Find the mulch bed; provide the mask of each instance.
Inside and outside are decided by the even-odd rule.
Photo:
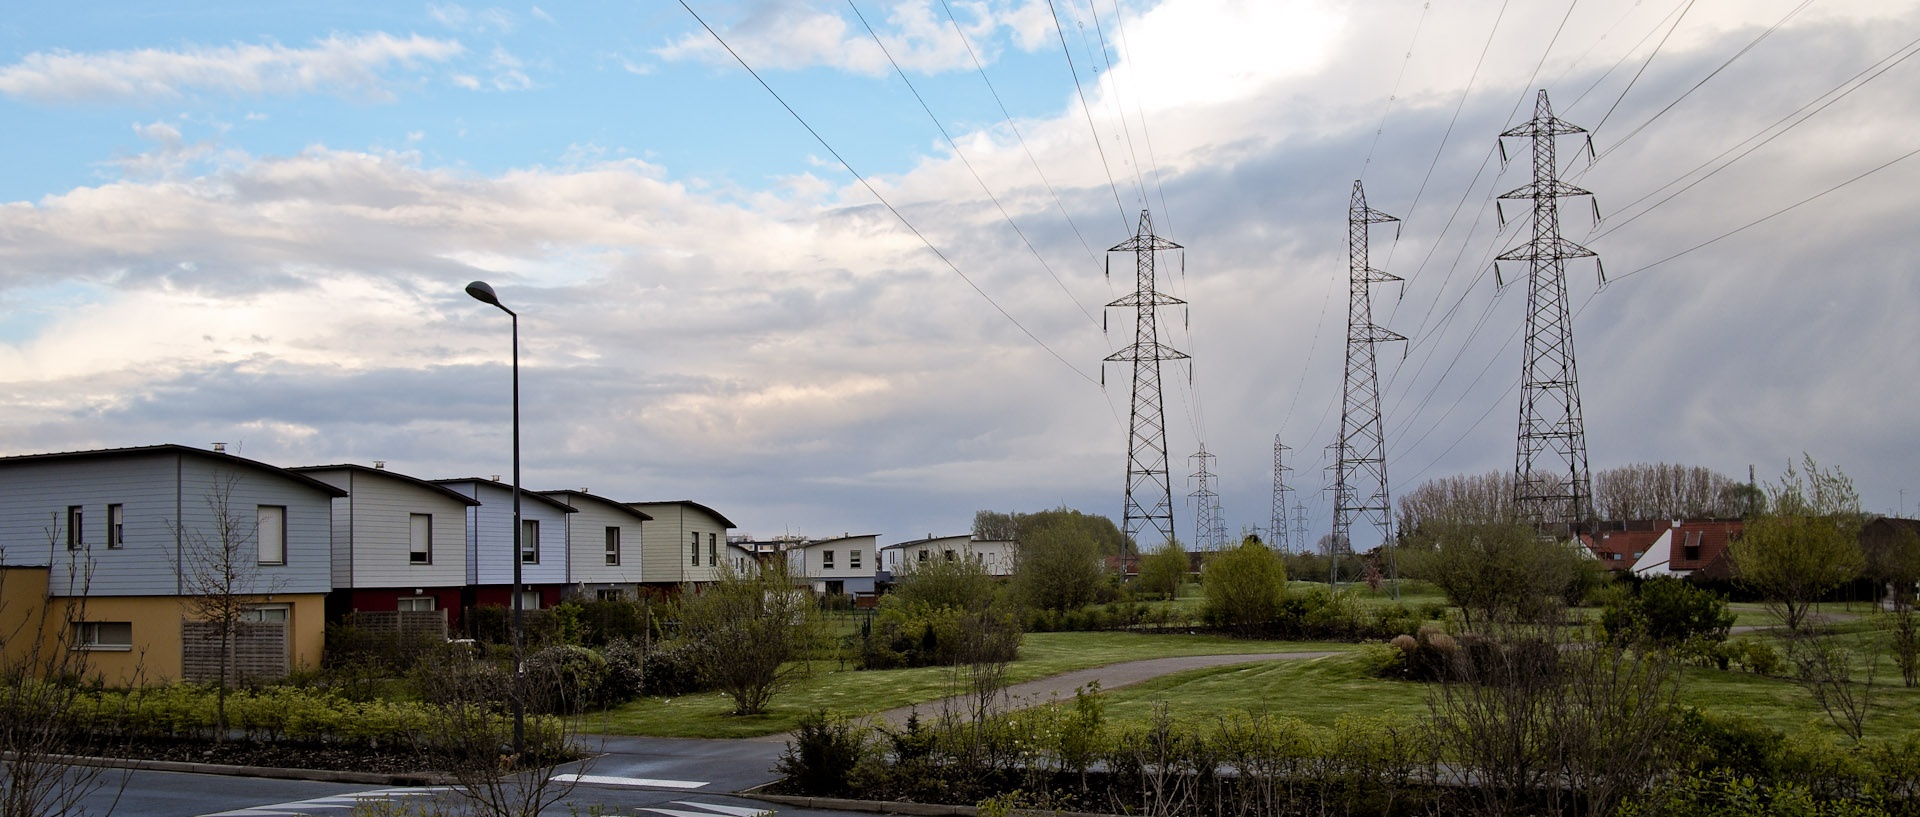
[[[424,759],[411,750],[375,750],[362,747],[344,747],[319,744],[267,744],[238,741],[215,743],[200,741],[142,741],[119,746],[97,747],[96,753],[130,759],[220,764],[242,766],[397,774],[430,772]]]

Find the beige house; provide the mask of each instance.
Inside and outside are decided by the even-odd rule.
[[[686,585],[697,585],[714,581],[727,554],[725,550],[729,530],[736,526],[713,508],[689,500],[626,503],[632,508],[651,518],[641,528],[641,574],[643,586],[658,591],[668,591]]]

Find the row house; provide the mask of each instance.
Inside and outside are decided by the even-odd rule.
[[[856,535],[847,534],[841,537],[792,544],[786,552],[789,575],[798,583],[805,583],[818,594],[866,596],[874,593],[880,558],[876,534]]]
[[[226,453],[174,445],[0,457],[0,609],[10,632],[33,632],[10,627],[37,624],[42,645],[89,652],[89,670],[112,683],[211,679],[221,662],[222,639],[194,614],[193,598],[209,596],[213,577],[230,573],[237,578],[225,595],[248,600],[230,659],[253,675],[270,676],[317,666],[323,644],[326,596],[332,588],[331,537],[332,502],[347,492],[319,479]],[[13,637],[1,649],[20,651],[31,646]]]
[[[968,534],[940,537],[929,537],[882,547],[882,569],[891,574],[910,569],[914,565],[937,560],[952,562],[965,559],[981,565],[987,574],[993,576],[1011,576],[1014,570],[1017,547],[1013,541],[976,539]]]
[[[521,571],[525,609],[550,607],[569,594],[592,598],[631,597],[650,587],[661,593],[716,578],[722,557],[745,564],[745,556],[719,548],[733,524],[715,510],[691,501],[627,503],[577,490],[520,492],[521,540],[515,550],[513,486],[491,478],[424,480],[383,468],[348,464],[281,468],[214,450],[159,444],[154,446],[0,458],[0,625],[7,633],[41,629],[41,642],[88,650],[91,669],[112,681],[202,679],[221,662],[192,607],[216,554],[243,579],[232,593],[248,600],[243,642],[227,660],[263,677],[318,665],[326,621],[354,612],[442,612],[449,626],[459,627],[461,611],[476,606],[510,606],[515,561]],[[25,650],[27,642],[13,637],[0,650]]]

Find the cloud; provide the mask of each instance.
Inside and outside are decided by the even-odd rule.
[[[306,48],[290,48],[277,43],[191,48],[171,51],[155,49],[83,53],[65,51],[35,52],[0,70],[0,94],[47,103],[133,102],[180,97],[196,91],[260,95],[267,94],[321,93],[383,101],[393,99],[381,74],[389,67],[450,60],[464,51],[459,42],[412,35],[403,39],[383,32],[352,37],[330,36]]]
[[[813,66],[828,66],[870,76],[882,76],[891,71],[888,54],[906,70],[927,73],[971,69],[974,65],[966,46],[938,5],[928,0],[909,0],[891,5],[883,17],[873,9],[862,9],[868,23],[873,25],[886,49],[881,50],[860,20],[803,0],[778,0],[753,6],[740,20],[716,28],[738,54],[757,69],[796,70]],[[733,58],[702,28],[652,52],[665,61],[696,59],[712,64],[733,64]],[[956,5],[973,12],[973,21],[961,23],[983,62],[992,58],[984,42],[999,26],[984,3]],[[1012,17],[1022,48],[1039,39],[1030,35],[1034,22],[1033,3],[1026,3]]]

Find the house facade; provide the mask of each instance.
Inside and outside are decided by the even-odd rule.
[[[443,485],[384,469],[383,463],[372,467],[344,464],[300,467],[291,470],[332,485],[347,494],[332,501],[331,593],[328,598],[328,618],[337,620],[353,612],[416,612],[443,611],[448,629],[458,630],[467,584],[468,511],[481,501]]]
[[[645,587],[654,592],[674,592],[683,585],[710,583],[719,575],[729,530],[735,527],[734,523],[710,507],[688,500],[627,503],[634,509],[653,518],[643,527],[642,562],[641,569]]]
[[[226,453],[173,445],[0,457],[0,561],[8,573],[0,586],[0,605],[12,610],[50,611],[40,632],[42,643],[62,643],[89,653],[89,670],[114,683],[211,678],[224,658],[193,600],[218,595],[240,598],[247,604],[227,673],[264,677],[318,665],[323,644],[325,597],[331,585],[331,502],[346,492],[310,477]],[[215,580],[230,573],[236,579],[216,591]]]
[[[1738,520],[1681,521],[1675,520],[1658,534],[1631,567],[1633,575],[1647,577],[1665,575],[1684,577],[1700,572],[1721,576],[1730,575],[1726,552],[1730,543],[1744,531],[1744,523]]]
[[[807,584],[816,593],[835,595],[868,595],[874,593],[880,558],[877,545],[878,535],[847,535],[842,537],[808,542],[791,547],[786,552],[788,571],[795,582]]]
[[[651,516],[627,504],[582,491],[560,490],[541,492],[573,508],[575,512],[564,516],[568,580],[574,594],[587,599],[637,598],[643,578],[643,560],[644,523],[652,520]]]
[[[521,533],[519,552],[515,553],[513,485],[489,479],[467,478],[433,481],[479,503],[466,508],[466,590],[463,605],[511,607],[514,559],[520,560],[523,609],[544,609],[560,603],[568,581],[566,515],[575,512],[571,506],[536,491],[521,490]]]
[[[1015,566],[1016,543],[1002,540],[976,540],[970,535],[923,538],[882,547],[881,569],[892,575],[910,569],[914,565],[936,560],[953,561],[968,559],[982,566],[989,576],[1011,576]]]

